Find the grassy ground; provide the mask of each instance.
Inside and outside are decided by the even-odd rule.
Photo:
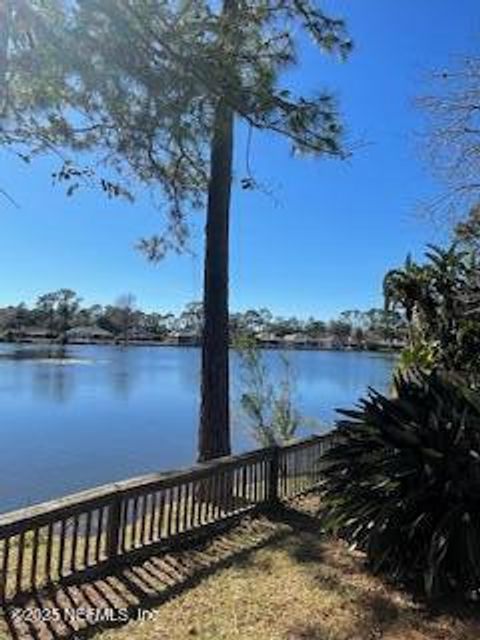
[[[454,613],[428,611],[405,594],[390,587],[365,571],[363,554],[351,552],[342,542],[321,538],[317,521],[311,515],[314,505],[311,499],[302,503],[302,511],[285,513],[281,519],[246,520],[239,526],[203,547],[151,558],[143,564],[126,569],[117,575],[80,586],[59,588],[51,594],[34,599],[20,612],[10,612],[8,623],[0,627],[0,638],[94,638],[100,640],[184,640],[190,638],[205,640],[459,640],[478,640],[480,636],[480,620],[467,610],[456,609]],[[120,620],[109,623],[80,619],[93,611],[130,619],[128,623]],[[37,612],[41,609],[53,615],[62,609],[63,620],[58,620],[29,620],[24,612]]]

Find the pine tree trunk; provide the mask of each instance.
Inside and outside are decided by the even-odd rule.
[[[211,156],[211,172],[209,185],[206,230],[206,247],[204,277],[204,321],[202,349],[201,411],[200,420],[198,454],[199,462],[230,454],[229,393],[229,356],[228,295],[229,231],[229,217],[232,171],[233,133],[233,112],[224,99],[219,99],[216,110]]]

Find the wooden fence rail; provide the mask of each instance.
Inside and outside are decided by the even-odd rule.
[[[139,553],[153,551],[154,546],[169,546],[200,533],[208,533],[209,528],[248,512],[271,505],[277,501],[292,497],[314,487],[321,480],[321,455],[331,445],[332,437],[327,435],[307,438],[285,446],[268,448],[203,463],[184,471],[150,475],[107,485],[60,499],[0,516],[0,605],[14,601],[22,596],[52,583],[84,578],[109,569]]]

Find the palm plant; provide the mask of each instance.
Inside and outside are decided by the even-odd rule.
[[[475,254],[462,251],[454,244],[448,248],[430,247],[425,265],[418,265],[408,258],[403,269],[392,270],[385,278],[384,289],[387,308],[402,308],[409,325],[409,343],[403,352],[390,399],[371,389],[355,410],[339,412],[345,417],[338,422],[338,443],[325,455],[325,486],[326,522],[365,551],[373,568],[401,580],[422,578],[425,591],[429,597],[453,591],[478,597],[480,593],[480,383],[480,283]]]
[[[325,454],[325,485],[326,523],[365,551],[374,570],[385,572],[394,578],[404,580],[422,578],[426,595],[431,596],[453,591],[476,595],[480,585],[480,394],[471,390],[466,381],[457,376],[438,372],[431,374],[417,372],[395,378],[395,397],[389,398],[371,390],[354,411],[341,411],[344,417],[338,424],[339,443]]]
[[[480,298],[479,273],[475,256],[459,249],[455,243],[446,250],[432,245],[426,254],[427,264],[418,266],[409,255],[403,269],[396,269],[389,272],[384,278],[384,294],[387,308],[399,308],[403,310],[409,326],[408,345],[401,357],[401,368],[406,369],[415,366],[431,370],[436,367],[454,371],[463,371],[473,382],[478,376],[480,361],[480,333],[478,329],[480,321]]]
[[[403,268],[398,268],[390,270],[384,277],[383,290],[386,309],[400,307],[404,309],[407,322],[411,325],[413,321],[415,308],[420,301],[424,300],[426,287],[428,280],[428,273],[426,268],[418,265],[413,261],[411,255],[408,254]]]

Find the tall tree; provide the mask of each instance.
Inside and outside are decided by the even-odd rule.
[[[65,150],[94,152],[98,167],[101,162],[161,192],[170,205],[166,233],[142,240],[139,246],[155,261],[171,249],[182,250],[188,238],[187,212],[192,208],[207,207],[203,306],[205,313],[202,358],[202,396],[199,439],[199,460],[230,453],[228,359],[228,272],[229,220],[235,117],[252,130],[275,132],[290,141],[293,152],[342,157],[341,128],[334,99],[324,91],[311,99],[296,94],[281,82],[281,72],[297,62],[299,26],[322,50],[346,56],[352,47],[341,20],[328,17],[310,0],[224,0],[222,6],[212,0],[169,2],[158,0],[85,0],[79,3],[56,0],[29,0],[38,23],[30,32],[32,47],[9,47],[9,100],[4,120],[11,136],[27,131],[35,151]],[[66,182],[71,195],[92,172],[74,165],[71,155],[55,177]],[[102,185],[110,196],[128,192],[123,179],[119,186],[103,180]],[[241,184],[249,189],[255,182],[249,175]]]
[[[57,333],[65,340],[66,333],[72,326],[80,307],[81,300],[73,290],[64,288],[57,291],[41,295],[37,300],[35,309],[38,320],[52,333]]]
[[[427,204],[428,211],[450,223],[464,219],[472,209],[480,203],[480,56],[469,56],[464,58],[451,68],[435,72],[424,95],[418,98],[418,103],[426,117],[425,135],[422,140],[422,150],[426,155],[429,168],[439,180],[442,187],[441,193]],[[474,219],[479,217],[477,209]]]
[[[60,333],[63,339],[66,339],[66,333],[72,326],[76,315],[80,307],[81,300],[73,290],[64,288],[56,292],[56,312],[58,317],[58,321]]]
[[[136,305],[136,298],[132,293],[127,293],[122,295],[116,300],[112,319],[114,325],[121,334],[124,344],[128,343],[133,326],[134,328],[137,313],[135,309]]]
[[[403,309],[405,313],[405,317],[411,331],[413,327],[415,309],[418,300],[426,299],[426,292],[429,280],[429,267],[417,264],[412,258],[410,254],[408,254],[403,267],[390,270],[386,273],[383,283],[383,291],[386,310],[393,310],[399,307]]]

